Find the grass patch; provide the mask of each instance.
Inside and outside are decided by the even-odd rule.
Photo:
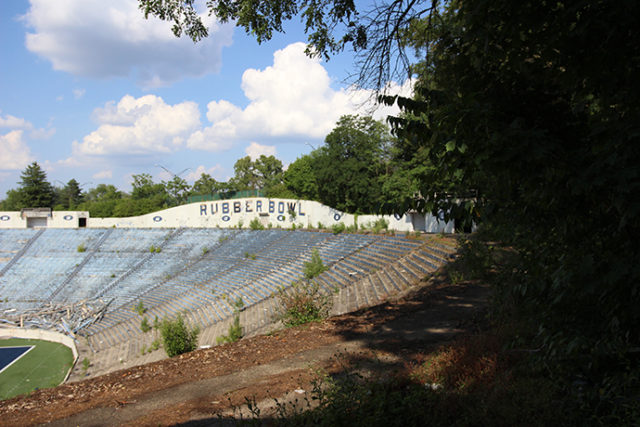
[[[73,357],[71,349],[61,344],[46,341],[19,339],[14,338],[0,341],[0,347],[17,346],[25,346],[36,345],[34,348],[0,374],[0,399],[5,399],[30,392],[37,389],[55,387],[62,382],[73,363]]]

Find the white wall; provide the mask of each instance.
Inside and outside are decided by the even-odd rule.
[[[123,218],[90,218],[87,212],[53,212],[52,217],[48,219],[47,227],[58,228],[69,228],[78,227],[78,217],[87,218],[87,227],[94,228],[119,227],[130,228],[140,228],[215,227],[226,228],[237,227],[242,223],[242,228],[248,228],[251,221],[257,217],[266,226],[289,228],[294,224],[306,228],[311,227],[316,228],[320,222],[325,228],[340,223],[350,226],[354,224],[356,216],[342,212],[314,201],[286,199],[258,198],[238,199],[192,203],[140,216]],[[358,226],[371,224],[383,217],[389,224],[389,229],[403,232],[408,231],[453,232],[453,222],[445,223],[430,215],[414,214],[406,214],[402,216],[384,215],[363,215],[357,217]],[[0,228],[26,228],[26,220],[20,220],[20,212],[0,212]],[[7,216],[7,220],[2,220],[3,215]]]
[[[305,227],[317,227],[319,222],[326,228],[342,222],[347,226],[354,225],[356,217],[313,201],[286,199],[252,198],[192,203],[145,215],[125,218],[89,218],[87,227],[134,227],[143,228],[210,227],[231,228],[242,224],[243,228],[248,228],[251,221],[257,217],[265,227],[269,223],[273,227],[291,228],[293,224]],[[453,230],[453,225],[444,223],[429,215],[429,227],[424,228],[425,216],[420,214],[420,227],[415,227],[412,213],[402,216],[384,215],[363,215],[357,217],[358,225],[371,224],[382,217],[388,221],[390,229],[398,231],[412,231],[417,230],[435,232]]]
[[[53,211],[50,216],[42,219],[46,219],[46,227],[51,228],[77,228],[79,224],[79,218],[89,218],[89,212],[75,211]],[[22,218],[20,211],[6,211],[4,212],[0,212],[0,228],[27,228],[27,217]]]

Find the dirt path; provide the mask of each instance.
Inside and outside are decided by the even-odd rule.
[[[341,363],[358,363],[371,369],[386,372],[402,369],[439,345],[459,334],[472,332],[475,317],[484,309],[488,293],[487,287],[468,283],[459,285],[424,283],[398,299],[309,326],[282,330],[272,334],[245,339],[236,343],[197,351],[177,357],[50,389],[36,391],[32,395],[0,402],[0,425],[33,425],[48,423],[55,426],[152,425],[172,425],[184,423],[191,425],[208,425],[221,413],[251,397],[260,402],[268,402],[273,397],[291,396],[301,398],[308,393],[313,375],[310,368],[322,368],[330,371],[339,369]],[[335,357],[340,353],[340,363]]]

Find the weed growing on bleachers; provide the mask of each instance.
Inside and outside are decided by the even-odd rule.
[[[340,222],[340,223],[335,224],[331,227],[334,234],[339,234],[345,231],[346,227],[344,223]]]
[[[161,247],[156,247],[155,245],[151,245],[149,249],[150,253],[160,253],[162,251]]]
[[[218,239],[218,243],[222,243],[226,241],[230,237],[226,236],[220,236]]]
[[[205,247],[203,247],[202,250],[202,255],[206,255],[209,251],[209,248]]]
[[[149,320],[145,317],[144,316],[141,322],[140,328],[143,333],[147,333],[147,332],[151,331],[152,327],[149,325],[148,321]]]
[[[242,338],[243,334],[243,329],[240,322],[239,314],[243,307],[244,307],[244,303],[241,297],[239,297],[234,304],[234,316],[233,323],[229,327],[227,335],[223,335],[216,338],[216,343],[219,344],[228,343],[232,343],[237,341]]]
[[[278,290],[278,317],[286,327],[291,327],[301,325],[307,323],[320,321],[327,317],[331,304],[329,296],[322,294],[318,283],[311,280],[302,280],[304,281],[293,282],[289,289],[282,287]]]
[[[303,269],[304,277],[309,280],[316,277],[328,269],[324,264],[319,254],[318,249],[314,248],[312,252],[310,261],[304,262]]]
[[[134,306],[134,311],[138,314],[142,316],[143,315],[146,313],[147,309],[145,308],[142,300],[141,299],[135,307]]]
[[[249,253],[248,251],[244,253],[244,258],[247,259],[255,260],[257,257],[258,256],[254,253]]]
[[[77,252],[82,253],[86,251],[86,248],[84,244],[79,244],[77,248]]]
[[[255,218],[250,221],[249,226],[251,230],[264,230],[264,226],[260,221],[258,218]]]
[[[82,362],[82,368],[85,374],[90,366],[90,360],[86,357],[85,357]]]
[[[199,332],[199,327],[189,328],[186,324],[182,316],[179,313],[174,320],[169,320],[165,319],[161,322],[160,331],[162,337],[163,345],[168,356],[171,357],[195,350],[197,343],[197,339]]]

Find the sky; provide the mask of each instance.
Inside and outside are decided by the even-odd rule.
[[[233,176],[233,164],[243,156],[275,155],[286,166],[321,144],[343,114],[371,114],[379,120],[397,112],[389,107],[373,109],[370,92],[354,87],[348,77],[354,73],[353,55],[347,51],[326,61],[307,57],[304,53],[306,37],[297,17],[285,26],[286,34],[276,34],[271,41],[261,44],[231,23],[222,25],[203,13],[210,36],[198,43],[172,35],[170,24],[153,18],[145,20],[135,0],[6,0],[0,1],[0,199],[5,198],[6,191],[19,186],[20,172],[35,160],[43,167],[51,184],[60,187],[75,178],[85,191],[105,182],[129,192],[133,174],[148,173],[159,183],[177,174],[192,184],[204,172],[222,182]],[[392,92],[408,94],[408,84],[390,82]]]

